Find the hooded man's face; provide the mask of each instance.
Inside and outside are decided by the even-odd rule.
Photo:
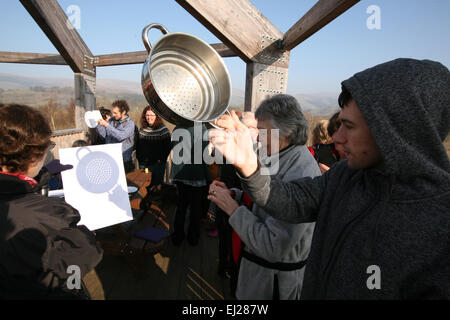
[[[342,148],[348,161],[348,166],[353,169],[358,169],[374,167],[380,167],[382,164],[382,158],[381,153],[378,147],[362,114],[353,99],[347,105],[343,107],[340,113],[339,118],[341,125],[337,132],[333,136],[335,143],[342,145]]]

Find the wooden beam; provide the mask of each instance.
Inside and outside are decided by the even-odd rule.
[[[360,0],[319,0],[302,18],[285,33],[283,41],[283,49],[290,51],[291,50],[330,22],[356,4]]]
[[[212,47],[218,52],[221,57],[234,57],[238,56],[235,51],[234,51],[224,44],[220,43],[216,43],[218,44],[211,44]]]
[[[134,64],[139,64],[144,63],[148,55],[147,51],[138,51],[136,52],[131,52],[114,54],[100,55],[94,57],[94,66],[99,67],[119,65]],[[210,44],[222,57],[232,57],[237,56],[233,51],[223,44]]]
[[[261,102],[267,98],[277,94],[286,93],[288,78],[288,73],[289,69],[285,67],[281,67],[271,66],[254,62],[252,62],[247,64],[246,75],[245,102],[244,106],[245,110],[255,112]]]
[[[61,55],[55,54],[26,53],[18,52],[6,52],[0,51],[0,63],[9,63],[32,64],[57,65],[67,65],[67,63]]]
[[[119,65],[134,64],[139,64],[145,62],[148,55],[147,51],[139,51],[135,52],[132,52],[112,54],[100,55],[94,57],[94,66],[98,67],[111,66]]]
[[[283,59],[279,59],[283,54],[277,44],[282,40],[283,34],[247,0],[225,0],[219,1],[197,0],[175,0],[184,8],[227,46],[246,62],[254,61],[264,63],[288,65],[288,55]]]
[[[65,13],[56,0],[19,0],[46,35],[64,59],[74,72],[87,72],[91,74],[95,74],[95,70],[92,64],[93,55],[76,30],[71,25]]]

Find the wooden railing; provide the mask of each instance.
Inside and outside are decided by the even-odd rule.
[[[80,140],[86,140],[86,135],[84,129],[74,129],[62,130],[54,131],[52,137],[52,141],[56,142],[56,145],[52,152],[55,159],[59,159],[59,149],[66,148],[70,148],[75,141]]]

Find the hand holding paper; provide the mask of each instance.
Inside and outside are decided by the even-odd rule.
[[[96,128],[99,120],[103,120],[103,119],[99,110],[95,110],[93,111],[87,111],[85,114],[85,121],[86,125],[90,128]]]

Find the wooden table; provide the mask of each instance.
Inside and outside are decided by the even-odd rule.
[[[140,205],[142,200],[147,196],[148,192],[147,188],[151,182],[151,172],[145,173],[144,169],[140,169],[129,173],[126,176],[128,185],[135,186],[138,188],[138,192],[131,197],[130,202],[131,208],[135,210],[141,210]]]
[[[168,229],[169,225],[162,219],[167,215],[158,207],[149,201],[147,188],[151,182],[151,172],[147,173],[144,170],[140,169],[129,173],[126,176],[128,185],[137,187],[138,191],[134,194],[130,195],[130,203],[133,213],[134,218],[132,227],[127,230],[124,226],[128,223],[112,226],[113,232],[108,236],[98,237],[99,243],[104,250],[104,255],[115,255],[124,256],[138,279],[146,275],[143,269],[140,262],[141,255],[156,254],[162,249],[165,239],[155,243],[133,236],[135,232],[149,226],[149,220],[144,218],[147,214],[151,214],[155,218],[162,223],[163,227]]]

